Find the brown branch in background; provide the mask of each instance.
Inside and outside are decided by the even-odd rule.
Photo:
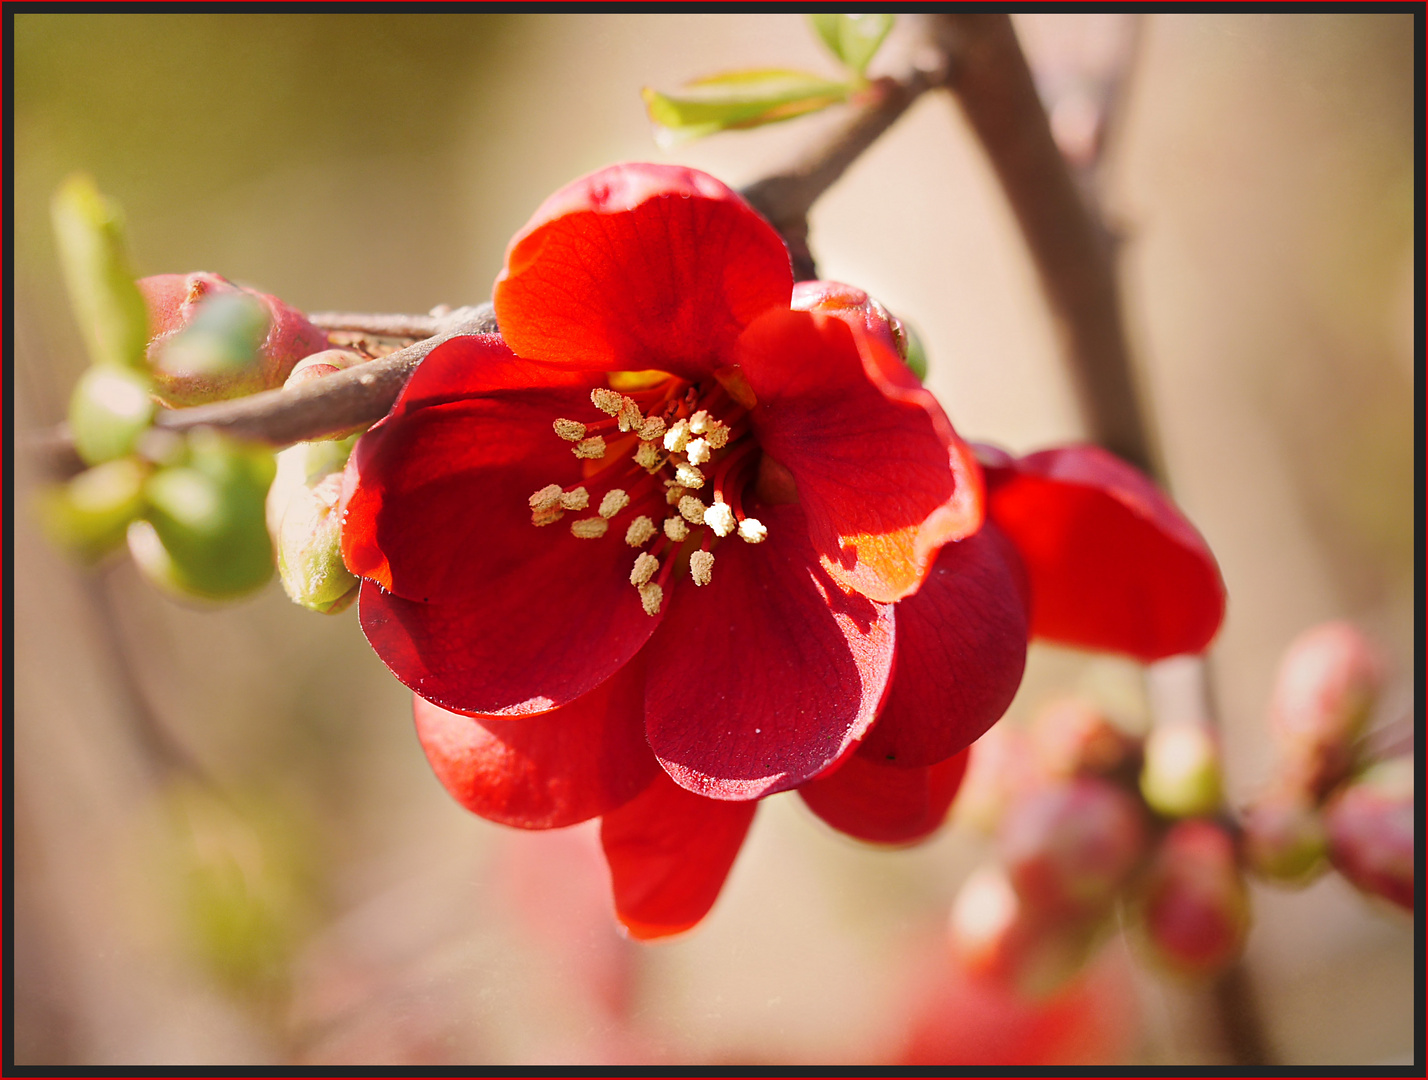
[[[449,313],[437,309],[430,315],[382,314],[335,312],[308,313],[306,317],[310,323],[326,331],[342,331],[382,337],[420,339],[434,336],[442,332],[444,318],[449,317]]]
[[[1128,345],[1123,330],[1112,242],[1097,213],[1087,206],[1057,145],[1008,15],[961,13],[937,16],[938,35],[955,62],[951,88],[989,158],[1026,241],[1075,378],[1078,399],[1091,439],[1151,474],[1160,475],[1149,432],[1138,403]]]

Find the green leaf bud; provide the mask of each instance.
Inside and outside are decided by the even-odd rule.
[[[855,86],[801,71],[778,69],[759,69],[728,72],[688,82],[680,95],[665,95],[647,87],[641,91],[651,121],[658,126],[657,139],[663,144],[694,139],[728,129],[745,129],[794,118],[847,100]]]
[[[837,59],[856,75],[861,76],[893,26],[894,14],[883,12],[867,14],[809,14],[809,20],[821,39]]]
[[[123,543],[127,527],[144,509],[143,485],[150,468],[144,463],[133,457],[114,460],[84,471],[63,485],[48,489],[40,497],[38,508],[41,525],[50,540],[86,561],[94,561]]]
[[[1179,818],[1209,815],[1219,808],[1223,796],[1219,750],[1214,734],[1208,726],[1193,721],[1163,725],[1154,729],[1146,739],[1140,787],[1147,804],[1160,815]]]
[[[87,464],[94,465],[131,454],[151,422],[157,406],[149,394],[149,382],[142,374],[107,366],[89,368],[80,378],[71,396],[68,420],[77,453]]]
[[[277,475],[267,497],[267,522],[277,556],[278,572],[286,593],[296,604],[321,613],[336,614],[347,608],[357,596],[359,579],[348,570],[342,558],[340,501],[344,465],[357,436],[341,440],[295,444],[277,455]]]

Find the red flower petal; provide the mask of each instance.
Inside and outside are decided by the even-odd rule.
[[[1015,460],[996,450],[986,454],[989,514],[1020,551],[1032,589],[1031,632],[1069,645],[1127,653],[1145,661],[1204,650],[1224,618],[1225,592],[1216,561],[1201,536],[1162,492],[1138,471],[1096,446],[1074,446],[1043,451]]]
[[[858,839],[884,844],[903,844],[922,840],[940,827],[959,788],[967,766],[968,754],[966,750],[931,767],[901,768],[880,765],[855,753],[829,774],[800,786],[799,794],[814,813],[835,828]]]
[[[361,622],[371,644],[400,680],[422,696],[451,711],[497,715],[545,711],[575,700],[606,681],[641,648],[660,621],[646,614],[627,577],[634,557],[618,527],[597,539],[576,539],[564,521],[538,528],[530,522],[529,495],[550,483],[572,483],[581,476],[581,464],[550,428],[554,417],[589,411],[588,382],[519,361],[487,339],[461,338],[435,349],[419,369],[393,413],[357,443],[345,479],[344,557],[352,570],[372,580],[362,589]]]
[[[948,758],[969,746],[1005,713],[1017,691],[1024,669],[1028,631],[1026,584],[1015,550],[1001,532],[989,524],[972,537],[944,546],[921,590],[896,605],[897,661],[892,682],[877,722],[857,750],[858,755],[880,764],[907,767],[928,766]]]
[[[796,786],[834,763],[870,726],[889,677],[893,651],[893,609],[844,592],[817,565],[800,508],[788,505],[756,509],[769,537],[756,546],[731,537],[717,545],[711,582],[701,588],[681,579],[669,601],[661,631],[648,645],[649,674],[646,692],[646,726],[650,745],[668,773],[683,787],[717,799],[750,799]]]
[[[610,870],[617,916],[633,937],[646,940],[677,934],[694,926],[710,911],[739,851],[755,813],[758,803],[711,800],[687,791],[660,772],[644,793],[602,818],[601,841]]]
[[[696,379],[712,371],[747,324],[769,307],[788,307],[793,278],[787,251],[777,233],[733,191],[704,173],[675,166],[628,164],[608,168],[576,181],[549,198],[511,243],[493,296],[502,335],[515,351],[526,358],[573,369],[624,370],[661,369]]]
[[[642,716],[643,666],[636,660],[595,690],[565,706],[539,716],[508,720],[458,715],[414,695],[414,715],[418,736],[439,781],[455,799],[473,813],[502,824],[531,829],[561,828],[606,813],[638,795],[660,771],[644,740]]]
[[[763,315],[739,340],[734,355],[759,402],[752,415],[764,450],[792,473],[820,561],[834,579],[876,601],[894,601],[916,591],[942,544],[974,532],[982,520],[979,467],[929,393],[898,381],[911,378],[889,346],[836,317],[818,313],[779,311]]]

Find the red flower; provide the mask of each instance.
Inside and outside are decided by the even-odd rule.
[[[416,697],[417,730],[441,783],[473,812],[527,829],[558,827],[599,815],[621,920],[640,938],[672,933],[697,923],[714,901],[762,796],[794,788],[832,825],[867,840],[906,843],[937,828],[961,778],[963,750],[1003,713],[1021,678],[1030,614],[1053,636],[1145,656],[1202,649],[1218,624],[1219,576],[1200,538],[1137,473],[1092,449],[1062,451],[1059,468],[986,451],[993,523],[984,524],[983,467],[896,353],[896,326],[861,291],[819,283],[795,288],[780,237],[727,187],[694,170],[639,164],[605,169],[556,193],[512,242],[494,296],[502,336],[456,338],[430,353],[389,415],[359,442],[346,474],[344,558],[363,582],[360,617],[370,643]],[[1047,550],[1024,510],[1040,497],[1062,538]],[[1099,597],[1133,609],[1103,617]],[[1062,609],[1091,599],[1082,619]],[[1107,579],[1066,582],[1084,570]],[[1203,619],[1181,627],[1182,607]]]

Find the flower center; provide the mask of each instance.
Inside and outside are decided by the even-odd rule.
[[[572,535],[581,539],[601,539],[622,515],[628,514],[624,542],[637,551],[629,578],[649,615],[657,615],[675,567],[684,564],[697,587],[711,581],[716,542],[735,533],[746,543],[761,543],[768,533],[762,522],[743,512],[741,494],[757,473],[759,456],[737,382],[731,391],[718,379],[696,384],[669,375],[625,393],[602,386],[591,391],[591,405],[605,415],[590,422],[564,418],[554,420],[554,434],[572,444],[572,454],[584,463],[581,481],[564,486],[553,482],[529,497],[533,525],[546,527],[566,514],[596,507],[594,515],[578,517],[569,524]]]

